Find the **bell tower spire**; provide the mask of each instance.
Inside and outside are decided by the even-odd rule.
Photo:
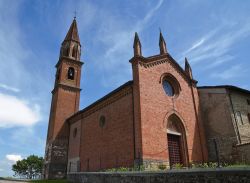
[[[74,18],[72,23],[61,46],[60,57],[65,57],[74,58],[72,59],[80,60],[81,52],[80,48],[81,48],[80,40],[78,32],[77,23],[75,18]]]
[[[64,40],[61,45],[60,54],[59,59],[56,65],[56,74],[54,88],[52,91],[52,97],[50,113],[45,154],[44,173],[44,177],[47,179],[53,179],[62,177],[66,176],[67,164],[68,140],[69,132],[69,128],[66,120],[75,113],[79,110],[80,90],[81,69],[83,62],[80,61],[81,53],[81,46],[79,37],[78,32],[76,19],[74,18],[72,23]]]

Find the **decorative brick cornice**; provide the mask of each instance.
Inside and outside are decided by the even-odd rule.
[[[191,85],[196,86],[197,82],[196,80],[190,78],[179,64],[172,58],[170,54],[166,53],[166,54],[159,55],[155,55],[150,57],[144,57],[140,56],[134,57],[131,59],[130,58],[130,63],[134,63],[137,61],[139,65],[145,68],[148,68],[156,66],[162,64],[167,63],[169,62],[176,70],[187,82],[193,84]]]
[[[74,86],[72,86],[68,85],[60,83],[56,85],[54,89],[53,89],[51,93],[54,94],[56,90],[57,92],[58,88],[61,88],[68,91],[75,92],[80,92],[81,90],[82,89]]]
[[[89,106],[78,112],[66,120],[70,123],[73,123],[81,119],[86,117],[99,110],[115,102],[121,98],[128,95],[132,93],[133,87],[131,80],[130,82],[126,83],[112,92],[95,102]]]
[[[81,66],[85,63],[84,62],[79,60],[74,59],[69,57],[61,56],[63,57],[60,57],[56,65],[55,64],[56,69],[62,62],[66,62],[67,64],[67,62],[74,65]]]

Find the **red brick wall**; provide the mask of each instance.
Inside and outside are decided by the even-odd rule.
[[[169,61],[155,64],[145,67],[141,64],[137,63],[138,59],[143,62],[141,58],[137,58],[137,60],[132,61],[133,65],[133,75],[137,82],[135,82],[135,91],[139,92],[139,99],[134,99],[138,102],[141,109],[139,115],[142,120],[138,122],[138,126],[141,122],[141,132],[142,144],[142,154],[143,160],[168,160],[167,141],[166,127],[167,123],[167,115],[175,111],[184,122],[186,133],[187,142],[189,158],[190,161],[202,161],[202,153],[201,141],[198,129],[191,89],[187,81],[183,76],[171,63],[167,57],[163,58],[161,55],[161,59]],[[178,97],[172,98],[166,95],[160,82],[160,78],[165,73],[170,73],[178,80],[181,90]],[[198,105],[198,96],[196,88],[194,88],[194,97]]]
[[[74,101],[80,101],[79,100],[79,93],[73,92],[69,90],[60,88],[58,90],[57,96],[58,94],[57,102],[53,105],[57,105],[56,106],[55,114],[53,114],[55,117],[53,127],[54,125],[53,134],[53,138],[60,137],[68,137],[68,127],[66,126],[65,119],[66,119],[73,114],[78,110],[78,106],[77,107],[75,106],[79,104],[78,103],[76,104]]]
[[[97,107],[98,109],[91,113],[85,112],[82,117],[81,120],[76,123],[71,124],[71,128],[70,133],[72,133],[75,126],[80,127],[81,125],[81,130],[80,149],[78,149],[78,140],[75,141],[71,138],[72,134],[70,134],[69,153],[69,158],[77,157],[80,150],[81,171],[93,171],[110,168],[117,167],[129,167],[133,166],[134,161],[133,124],[133,111],[132,94],[132,90],[130,90],[129,94],[125,95],[109,104],[103,106],[106,101],[104,101],[100,104],[93,107],[93,108]],[[102,115],[105,116],[105,124],[102,129],[99,124],[99,120]],[[114,95],[109,98],[115,97]]]
[[[74,123],[71,125],[70,126],[69,144],[68,155],[68,159],[75,158],[80,156],[80,145],[81,129],[81,120],[78,120],[78,121]],[[77,132],[75,136],[74,135],[74,130],[77,129]]]

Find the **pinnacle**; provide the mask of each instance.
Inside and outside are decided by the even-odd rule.
[[[190,65],[187,58],[185,56],[185,67],[190,67]]]
[[[165,45],[166,44],[163,36],[161,30],[160,33],[159,43],[160,45],[162,41]]]
[[[138,34],[139,33],[135,32],[134,43],[134,47],[135,45],[136,44],[138,43],[141,44],[139,38]]]

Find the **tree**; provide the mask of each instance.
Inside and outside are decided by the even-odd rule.
[[[43,159],[44,158],[33,155],[31,155],[25,159],[17,161],[12,167],[12,169],[15,173],[14,177],[15,176],[19,176],[23,178],[32,179],[41,175],[42,171],[43,161]]]

